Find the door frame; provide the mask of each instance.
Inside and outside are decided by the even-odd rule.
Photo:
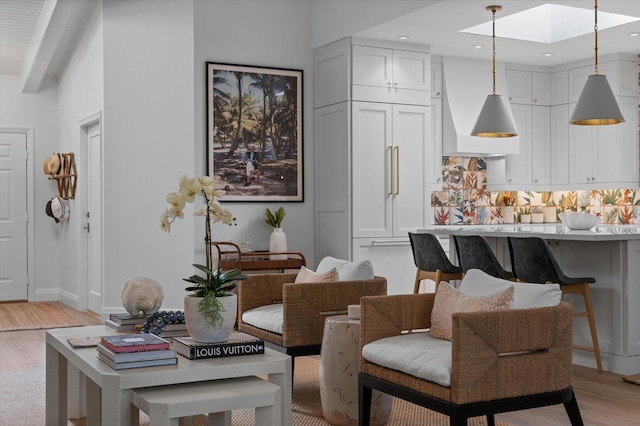
[[[26,135],[26,147],[27,151],[26,172],[26,178],[27,182],[26,187],[27,192],[26,196],[27,210],[27,271],[28,278],[27,287],[28,291],[27,293],[28,301],[35,301],[35,212],[35,199],[34,162],[35,155],[34,148],[34,128],[26,128],[0,127],[0,133],[14,133]]]
[[[101,173],[104,169],[104,145],[102,111],[101,111],[78,121],[78,148],[80,155],[79,167],[82,167],[84,175],[87,176],[85,185],[79,186],[80,190],[81,202],[79,206],[79,212],[81,217],[86,217],[84,216],[88,209],[88,183],[90,178],[88,175],[88,157],[89,129],[97,123],[100,129],[100,171],[101,175],[100,188],[100,199],[101,209],[104,209],[104,180]],[[85,310],[89,308],[89,286],[87,278],[89,272],[88,267],[89,263],[88,254],[88,240],[84,230],[84,218],[79,222],[80,230],[80,236],[79,241],[81,257],[78,265],[79,277],[80,277],[78,289],[78,310]],[[104,306],[104,238],[101,239],[99,261],[100,290],[101,288],[102,305]],[[103,220],[98,225],[99,233],[104,237],[104,229]],[[97,314],[102,315],[102,312],[96,312]],[[97,225],[92,223],[92,227]]]

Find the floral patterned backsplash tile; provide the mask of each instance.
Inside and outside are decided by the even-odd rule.
[[[487,191],[486,159],[481,157],[444,157],[443,159],[443,169],[442,190],[431,193],[431,204],[434,209],[434,224],[449,225],[463,225],[496,224],[519,222],[522,214],[541,213],[544,207],[555,207],[556,214],[563,211],[586,212],[594,214],[601,218],[601,223],[624,225],[640,224],[640,188],[538,192],[534,191]],[[513,219],[509,216],[513,210]]]

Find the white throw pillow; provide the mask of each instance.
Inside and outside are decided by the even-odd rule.
[[[373,267],[370,261],[366,260],[359,262],[352,262],[327,256],[321,260],[317,268],[316,273],[321,274],[335,268],[338,275],[338,281],[368,280],[374,278],[374,272]]]
[[[330,269],[330,270],[324,273],[315,273],[304,266],[302,266],[299,271],[294,282],[295,283],[300,283],[323,282],[332,282],[337,280],[337,272],[335,268]]]
[[[533,308],[555,306],[560,304],[562,293],[559,284],[545,284],[519,283],[494,277],[478,269],[471,269],[466,272],[458,290],[473,296],[482,296],[494,293],[512,286],[514,288],[513,303],[513,309]]]

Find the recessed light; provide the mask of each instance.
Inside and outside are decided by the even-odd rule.
[[[484,47],[484,45],[478,44],[474,45],[471,46],[476,49],[480,49]]]
[[[554,53],[548,52],[541,54],[546,57],[549,57],[554,55]]]
[[[401,35],[396,37],[398,38],[396,39],[405,40],[409,38],[409,37],[405,35]]]
[[[634,37],[638,36],[639,34],[640,36],[640,33],[636,32],[633,32],[629,34],[629,36]]]

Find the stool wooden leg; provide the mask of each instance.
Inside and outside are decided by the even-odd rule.
[[[590,293],[589,285],[584,283],[584,296],[585,306],[588,313],[588,318],[594,352],[596,359],[597,367],[598,371],[603,371],[598,339],[595,320]]]
[[[589,283],[566,285],[561,287],[564,294],[573,294],[582,295],[585,303],[585,312],[574,312],[573,317],[586,316],[588,321],[592,340],[592,348],[574,345],[574,349],[590,351],[594,353],[598,371],[603,371],[601,357],[598,340],[594,313],[590,294]]]
[[[442,271],[439,269],[437,269],[435,273],[435,288],[434,292],[437,293],[440,281],[442,280]]]

